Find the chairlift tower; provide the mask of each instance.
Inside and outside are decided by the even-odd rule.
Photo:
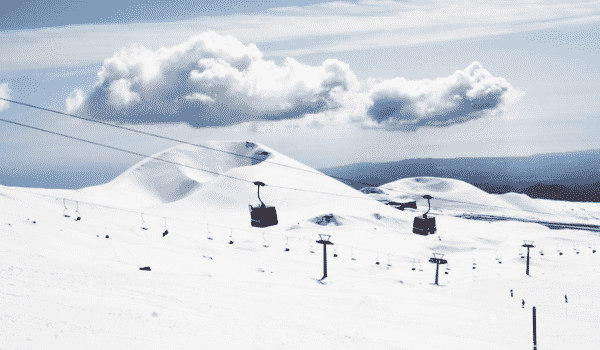
[[[331,235],[321,234],[319,234],[319,235],[321,239],[317,241],[316,242],[320,244],[323,244],[324,250],[323,260],[324,262],[323,269],[324,267],[324,274],[322,278],[322,280],[327,277],[327,256],[326,249],[327,245],[333,245],[333,243],[329,241]]]
[[[430,258],[429,262],[437,264],[436,265],[436,269],[435,284],[438,285],[439,265],[440,264],[446,264],[448,263],[447,260],[443,259],[444,255],[445,254],[433,253],[434,257]]]
[[[521,246],[527,248],[527,257],[526,270],[526,274],[529,275],[529,252],[530,248],[534,248],[533,241],[529,240],[524,240],[524,244]]]

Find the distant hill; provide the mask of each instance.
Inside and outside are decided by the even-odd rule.
[[[328,175],[348,179],[352,181],[341,181],[357,189],[370,185],[378,186],[404,178],[424,176],[457,179],[471,184],[489,193],[501,194],[510,192],[523,193],[532,198],[586,202],[600,202],[600,149],[576,152],[540,154],[526,157],[463,158],[441,159],[409,159],[396,162],[382,163],[360,163],[318,170]]]

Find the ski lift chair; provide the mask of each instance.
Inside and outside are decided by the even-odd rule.
[[[433,234],[437,231],[435,217],[427,217],[427,213],[430,211],[430,201],[433,197],[429,195],[425,195],[422,197],[428,200],[428,207],[429,205],[428,212],[424,213],[422,217],[418,217],[418,216],[414,218],[413,227],[413,233],[423,235]]]
[[[145,221],[143,217],[143,213],[141,213],[142,222],[141,225],[141,229],[144,230],[148,230],[148,227],[147,229]]]
[[[253,182],[258,188],[258,198],[261,204],[262,205],[254,207],[249,204],[249,208],[251,216],[251,226],[264,228],[267,227],[277,225],[278,223],[276,208],[272,206],[266,206],[260,198],[260,187],[266,185],[259,181]]]
[[[169,230],[168,232],[166,221],[166,217],[164,218],[165,222],[165,227],[164,225],[165,230],[162,235],[164,238],[167,234],[168,236]]]
[[[63,198],[63,203],[64,207],[63,214],[64,217],[68,218],[71,216],[68,213],[68,209],[66,205],[66,200],[67,199]]]
[[[77,206],[75,214],[76,214],[76,218],[73,220],[77,221],[80,221],[81,219],[81,215],[78,209],[78,200],[76,203]]]

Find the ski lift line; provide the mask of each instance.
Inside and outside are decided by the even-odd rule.
[[[144,135],[158,138],[166,140],[194,146],[205,149],[224,153],[254,160],[260,160],[264,162],[276,165],[298,170],[318,175],[326,176],[340,180],[349,181],[368,186],[375,187],[377,185],[360,182],[361,181],[347,179],[331,175],[326,175],[320,172],[316,172],[288,165],[244,155],[206,146],[168,137],[166,136],[155,134],[105,122],[82,117],[66,113],[21,102],[3,98],[0,97],[0,99],[17,104],[41,110],[74,118],[108,126]]]
[[[170,161],[136,152],[104,144],[72,136],[40,128],[12,121],[0,118],[0,121],[28,128],[79,141],[102,147],[135,155],[141,157],[154,159],[163,162],[185,167],[196,170],[226,177],[231,179],[254,184],[254,182],[252,181],[224,174],[179,163]],[[361,197],[325,192],[288,187],[275,185],[267,185],[270,187],[305,192],[328,195],[339,197],[344,197],[364,200],[373,201],[376,200],[368,197]]]
[[[211,225],[213,227],[224,229],[228,228],[232,229],[231,226],[216,225],[212,223],[206,222],[194,221],[173,217],[166,217],[163,215],[147,214],[149,213],[115,207],[94,203],[89,202],[79,201],[80,203],[85,204],[89,206],[95,206],[123,212],[128,213],[136,214],[140,214],[144,224],[145,222],[144,217],[164,218],[163,219],[167,218],[174,221],[198,225],[203,224]],[[48,198],[59,199],[59,198],[53,196],[20,190],[10,187],[5,187],[10,190]],[[244,228],[236,228],[236,230],[248,233],[258,234],[258,231]],[[288,236],[290,238],[298,240],[298,241],[307,239],[306,237]],[[278,238],[278,235],[271,233],[265,233],[265,235],[270,235]],[[75,202],[76,201],[71,199],[65,198],[60,198],[64,200],[70,200]],[[365,251],[369,251],[361,248],[356,248]],[[211,236],[215,236],[213,232],[211,232]]]
[[[222,229],[231,228],[231,226],[217,225],[212,223],[200,221],[194,221],[175,217],[171,217],[162,215],[148,213],[139,211],[116,207],[100,204],[89,202],[81,201],[77,201],[80,203],[85,204],[89,206],[93,206],[129,213],[142,215],[143,222],[145,222],[144,217],[167,218],[171,220],[179,222],[199,225],[200,224],[205,224]],[[76,201],[68,198],[58,198],[54,196],[31,192],[29,191],[20,190],[10,187],[5,188],[13,191],[20,192],[47,198],[69,200],[74,202]],[[249,233],[258,234],[257,230],[253,230],[244,228],[236,228],[236,230]],[[302,240],[307,239],[304,237],[288,236],[293,239]],[[277,235],[270,233],[265,233],[268,235],[277,236]],[[215,234],[211,232],[211,236]]]
[[[131,210],[93,203],[78,201],[91,206],[96,206],[124,212],[139,214],[141,212]],[[178,218],[165,217],[175,221],[193,224],[208,224],[223,229],[232,227],[226,226],[212,224],[205,222],[192,221]],[[366,249],[362,247],[355,247],[345,244],[335,243],[339,247],[345,247],[354,250],[361,251],[365,253],[375,254],[379,251]],[[5,188],[11,190],[18,192],[21,192],[44,197],[56,199],[71,200],[66,198],[58,198],[53,196],[15,189],[10,187]],[[395,253],[390,253],[395,259],[400,258],[400,261],[406,261],[406,257],[403,255],[399,255]],[[253,233],[254,234],[260,234],[257,231],[243,228],[236,228],[236,230]],[[290,238],[298,240],[298,241],[307,239],[305,237],[287,236],[288,240]],[[157,218],[166,218],[162,215],[156,215],[144,213],[147,216],[151,216]],[[278,238],[282,237],[271,232],[264,235],[270,235]]]
[[[110,209],[127,213],[138,214],[142,213],[139,211],[116,207],[100,204],[89,202],[79,201],[80,203],[85,204],[89,206],[94,206],[103,208]],[[179,222],[194,224],[209,224],[214,227],[223,228],[229,228],[230,226],[215,225],[211,223],[187,220],[175,217],[166,217],[169,219]],[[10,190],[48,198],[60,199],[54,196],[41,194],[28,191],[18,190],[14,188],[10,187],[6,187],[6,189]],[[164,218],[164,215],[153,214],[149,213],[143,212],[143,216],[147,217]],[[241,228],[235,228],[241,231],[248,232],[253,232],[255,231],[247,229]]]
[[[133,129],[100,121],[90,119],[37,106],[0,97],[0,99],[5,101],[62,115],[121,129],[145,135],[194,146],[210,150],[255,160],[262,160],[255,157],[247,156],[206,146],[151,133]],[[341,180],[354,182],[373,187],[377,185],[365,183],[358,181],[325,174],[287,165],[266,160],[261,161],[268,163],[282,166],[315,174],[322,175]],[[99,145],[145,157],[150,157],[133,152],[99,144],[84,140],[26,125],[10,121],[4,119],[0,119],[2,121],[30,128],[55,134],[56,135],[63,136],[94,144]],[[365,198],[355,197],[323,192],[269,185],[269,186],[299,191],[303,191],[324,194],[349,197],[359,199],[367,199]],[[479,205],[492,208],[507,209],[503,207],[486,204],[479,204]],[[539,214],[548,214],[543,212],[521,209],[521,211]],[[468,202],[446,199],[438,199],[460,203],[466,203]],[[154,159],[188,167],[188,166],[156,158]],[[209,172],[211,171],[200,169],[195,169],[203,171]],[[218,174],[231,178],[233,177],[221,174]],[[242,181],[251,182],[243,179],[238,179]]]
[[[393,255],[393,256],[401,258],[394,261],[401,261],[410,264],[409,260],[416,261],[414,258],[411,259],[403,255],[401,256],[397,255],[393,253],[389,253],[389,255]],[[375,251],[367,250],[363,248],[352,247],[344,245],[345,246],[350,248],[352,252],[352,256],[354,256],[354,250],[355,248],[366,252],[375,253]],[[187,237],[182,237],[185,239],[192,242],[199,243],[199,241],[194,240]],[[137,260],[135,256],[129,251],[127,251],[128,255]],[[293,236],[290,238],[299,239],[297,240],[305,239],[305,237],[299,238],[301,237],[297,237]],[[286,237],[286,242],[289,241],[289,236]],[[254,231],[247,231],[250,232],[256,232]],[[204,245],[200,244],[198,245],[202,246]],[[129,250],[124,247],[123,248],[127,250]],[[110,244],[111,246],[114,244]],[[419,262],[420,264],[420,259]]]
[[[32,129],[75,140],[110,149],[127,153],[142,157],[149,158],[176,165],[183,166],[188,168],[222,176],[233,179],[250,183],[254,183],[251,181],[216,172],[204,169],[198,168],[175,162],[170,161],[136,152],[100,143],[64,134],[40,128],[16,122],[0,118],[0,122],[1,121]]]

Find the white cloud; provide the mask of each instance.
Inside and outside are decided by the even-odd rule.
[[[386,1],[334,2],[298,7],[275,8],[264,12],[247,15],[215,16],[175,22],[98,25],[84,25],[0,33],[0,61],[3,69],[51,67],[97,63],[121,47],[137,43],[153,49],[169,45],[174,41],[182,41],[195,34],[209,29],[233,36],[246,42],[274,44],[267,54],[285,56],[318,52],[334,52],[382,47],[394,47],[520,32],[598,22],[599,0],[585,2],[516,0],[511,2],[492,1],[478,2],[455,0],[433,0],[416,2]],[[293,49],[285,44],[295,39]]]
[[[76,89],[71,92],[71,94],[67,97],[66,102],[66,109],[67,113],[72,113],[77,111],[82,105],[84,101],[84,95],[83,91],[79,89]]]
[[[216,100],[207,95],[199,93],[193,93],[183,97],[188,100],[198,101],[206,103],[214,103],[215,101]]]
[[[300,125],[316,128],[326,125],[359,124],[366,128],[413,131],[421,127],[443,127],[485,117],[502,115],[505,106],[518,97],[519,93],[505,79],[493,76],[477,62],[447,77],[411,81],[400,77],[382,81],[368,80],[360,82],[347,64],[335,59],[326,59],[319,67],[302,64],[291,58],[286,58],[281,65],[265,59],[254,44],[245,45],[232,36],[222,36],[214,32],[205,32],[178,45],[153,51],[138,45],[118,52],[103,62],[94,91],[85,98],[80,90],[73,91],[66,101],[68,111],[77,111],[93,118],[131,124],[184,122],[196,127],[230,125],[253,121],[278,121],[294,119],[293,127]]]
[[[422,126],[441,127],[464,122],[492,115],[501,115],[506,104],[511,102],[519,94],[505,79],[493,76],[478,63],[474,62],[463,70],[460,70],[449,76],[432,80],[427,79],[415,81],[408,81],[403,78],[397,78],[377,84],[368,92],[369,98],[372,102],[367,113],[369,126],[410,131]]]
[[[297,118],[305,114],[339,107],[338,95],[356,90],[359,84],[355,75],[345,63],[332,59],[327,60],[317,67],[302,64],[289,57],[280,65],[262,58],[262,54],[254,44],[245,45],[232,36],[223,36],[213,32],[205,32],[175,46],[150,50],[139,45],[119,51],[103,62],[94,91],[80,104],[80,91],[67,98],[67,110],[77,108],[92,117],[129,123],[164,122],[186,122],[194,126],[226,125],[253,120],[272,120]]]
[[[0,97],[3,98],[7,99],[11,99],[11,97],[10,93],[12,92],[8,87],[8,83],[2,83],[4,84],[0,84]],[[1,112],[9,108],[10,104],[9,102],[2,100],[0,100],[0,112]]]
[[[366,128],[408,131],[414,131],[421,127],[431,127],[436,128],[445,127],[487,117],[502,116],[506,107],[520,98],[524,94],[511,86],[505,79],[493,76],[478,63],[474,62],[463,70],[459,70],[450,76],[433,79],[409,80],[400,77],[379,82],[371,81],[363,82],[362,91],[347,93],[340,93],[333,99],[339,104],[339,108],[307,115],[302,121],[305,126],[318,127],[324,124],[333,124],[358,123]]]
[[[109,93],[108,100],[110,104],[116,107],[126,107],[134,103],[140,102],[141,99],[139,94],[135,92],[131,91],[132,83],[129,79],[119,79],[118,80],[111,82],[108,89]]]

